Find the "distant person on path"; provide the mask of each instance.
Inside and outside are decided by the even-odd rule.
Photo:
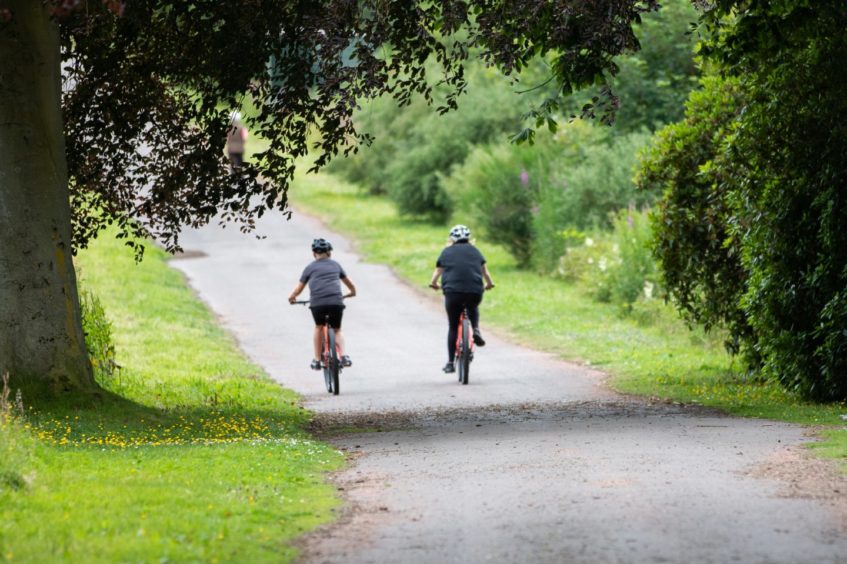
[[[493,288],[494,284],[486,266],[486,260],[479,250],[470,242],[471,232],[465,225],[456,225],[451,230],[449,236],[451,244],[443,250],[437,260],[430,284],[434,290],[443,289],[446,310],[448,318],[448,332],[447,339],[448,361],[442,370],[446,373],[454,373],[455,345],[457,337],[457,328],[462,311],[466,306],[473,329],[473,341],[478,346],[484,346],[485,342],[478,327],[479,321],[478,307],[482,300],[483,292]],[[441,284],[437,283],[441,277]]]
[[[330,326],[335,329],[336,341],[341,357],[342,366],[348,367],[352,365],[351,358],[344,353],[344,341],[341,331],[341,324],[344,307],[343,299],[354,297],[356,293],[356,288],[339,263],[331,259],[332,245],[325,239],[319,238],[314,240],[311,246],[314,259],[304,270],[297,285],[289,296],[289,301],[292,305],[308,283],[310,293],[309,304],[316,325],[313,338],[314,356],[310,366],[314,370],[321,370],[322,328],[328,314]],[[341,282],[350,290],[346,295],[342,295]]]
[[[238,169],[243,165],[244,159],[245,145],[249,134],[247,129],[241,121],[241,114],[238,112],[232,112],[231,116],[231,125],[227,134],[227,150],[232,172]]]

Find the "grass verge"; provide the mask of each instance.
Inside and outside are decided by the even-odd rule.
[[[818,449],[824,456],[847,457],[847,433],[839,416],[847,411],[844,403],[820,405],[804,402],[772,383],[750,381],[734,367],[732,358],[723,350],[719,337],[688,329],[671,308],[659,302],[640,306],[630,315],[624,316],[616,306],[593,301],[582,288],[520,269],[504,249],[481,240],[477,242],[486,257],[497,287],[486,295],[482,310],[483,325],[495,326],[515,340],[559,355],[563,358],[595,366],[611,375],[610,383],[617,391],[709,406],[734,414],[831,427]],[[290,193],[293,205],[321,218],[334,229],[350,236],[367,260],[390,265],[399,275],[424,290],[433,269],[435,259],[446,242],[448,228],[400,218],[387,198],[369,195],[336,177],[323,174],[299,176]]]
[[[242,355],[230,337],[218,328],[211,313],[191,293],[180,274],[167,267],[165,254],[149,246],[141,264],[108,232],[77,258],[83,284],[100,298],[112,323],[119,371],[102,385],[107,390],[101,397],[72,402],[23,397],[26,415],[9,418],[0,429],[0,473],[11,477],[0,483],[0,561],[50,562],[207,561],[273,562],[290,561],[296,554],[288,541],[328,519],[337,500],[331,487],[324,483],[323,472],[341,467],[342,454],[310,437],[303,429],[309,418],[293,392],[281,388]]]

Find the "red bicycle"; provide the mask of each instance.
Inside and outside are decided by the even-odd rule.
[[[330,324],[328,314],[322,327],[321,360],[321,367],[324,375],[326,387],[328,392],[334,395],[338,395],[340,391],[340,374],[342,370],[342,365],[336,339],[335,330]],[[305,305],[309,303],[309,299],[300,301],[295,301],[294,304],[300,304]]]

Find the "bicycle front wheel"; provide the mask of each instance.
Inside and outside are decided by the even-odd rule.
[[[338,396],[340,389],[339,375],[340,369],[340,362],[336,342],[335,330],[331,327],[328,328],[329,352],[329,366],[331,386],[331,393]]]
[[[459,380],[463,385],[467,385],[469,380],[469,373],[471,356],[470,343],[471,326],[470,321],[466,318],[462,319],[460,346],[459,367]]]

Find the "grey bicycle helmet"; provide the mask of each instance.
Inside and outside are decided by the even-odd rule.
[[[323,254],[327,253],[333,250],[333,248],[330,242],[322,238],[318,238],[313,240],[311,248],[314,253]]]
[[[458,224],[453,227],[450,232],[449,237],[451,241],[456,242],[469,240],[471,236],[471,232],[469,228],[464,225]]]

